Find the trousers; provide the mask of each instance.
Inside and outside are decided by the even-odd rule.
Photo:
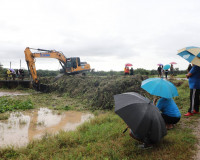
[[[190,109],[189,107],[188,112],[193,113],[194,110],[198,112],[199,112],[199,101],[200,89],[190,89]]]

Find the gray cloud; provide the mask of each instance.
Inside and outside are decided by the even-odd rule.
[[[136,67],[145,62],[145,67],[150,68],[157,62],[166,60],[166,63],[171,60],[176,60],[177,56],[177,50],[187,46],[199,46],[200,42],[199,30],[200,24],[198,20],[200,13],[198,7],[200,2],[194,1],[188,2],[188,0],[166,1],[165,2],[157,0],[150,1],[146,0],[142,1],[135,1],[127,0],[126,2],[119,0],[103,0],[99,1],[85,0],[84,2],[80,0],[69,1],[61,0],[57,2],[44,0],[26,1],[25,0],[17,1],[12,0],[8,1],[0,2],[0,13],[1,15],[0,20],[1,24],[0,29],[0,60],[4,65],[8,65],[10,60],[17,63],[21,58],[25,63],[24,50],[27,47],[49,49],[54,49],[62,52],[68,57],[77,56],[82,57],[91,61],[99,61],[99,65],[92,67],[103,67],[107,64],[107,67],[115,67],[120,64],[123,64],[130,61],[134,62]],[[106,61],[114,57],[114,61],[110,60],[111,65]]]

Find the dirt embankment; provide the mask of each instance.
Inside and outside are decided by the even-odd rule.
[[[97,77],[93,76],[89,77],[88,76],[84,77],[74,76],[64,76],[59,79],[56,82],[52,79],[44,79],[43,78],[42,83],[50,85],[50,91],[57,92],[63,94],[67,94],[71,97],[76,98],[80,98],[83,102],[87,104],[94,109],[112,109],[114,104],[114,100],[113,95],[122,93],[127,92],[136,92],[142,94],[142,95],[147,94],[142,88],[141,90],[141,83],[145,78],[146,80],[147,76],[136,75],[134,76],[119,76],[101,77]]]

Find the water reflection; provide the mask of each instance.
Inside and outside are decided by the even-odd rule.
[[[42,137],[45,133],[57,134],[60,130],[62,130],[66,131],[75,130],[77,126],[88,120],[93,117],[93,115],[88,113],[84,113],[75,111],[68,111],[61,114],[57,112],[50,110],[46,108],[40,108],[39,110],[35,110],[21,113],[22,112],[16,112],[11,114],[9,119],[6,121],[0,121],[0,146],[1,148],[7,146],[13,146],[18,147],[27,145],[31,140]]]

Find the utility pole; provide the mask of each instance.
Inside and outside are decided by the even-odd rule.
[[[21,58],[20,60],[20,70],[21,68]]]
[[[10,63],[10,70],[11,68],[11,61]]]

